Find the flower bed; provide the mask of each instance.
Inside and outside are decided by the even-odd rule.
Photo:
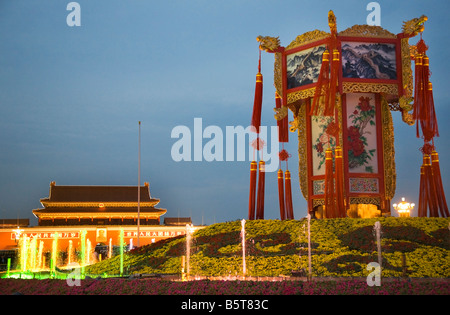
[[[68,286],[65,280],[34,280],[0,279],[0,295],[8,295],[20,293],[27,295],[162,295],[315,295],[319,294],[328,295],[371,295],[375,294],[386,295],[446,295],[450,294],[450,282],[445,280],[427,279],[390,279],[382,280],[381,286],[368,286],[365,280],[359,279],[343,280],[343,279],[307,282],[299,281],[213,281],[205,280],[184,282],[157,280],[134,280],[119,278],[112,279],[88,280],[82,280],[80,286]]]
[[[383,277],[400,277],[406,274],[412,277],[450,278],[450,234],[448,227],[450,220],[442,218],[392,218],[356,219],[338,219],[312,220],[311,225],[312,259],[312,273],[314,277],[366,277],[371,272],[366,269],[368,262],[377,262],[377,248],[373,231],[373,226],[376,221],[380,221],[382,228]],[[308,269],[306,219],[285,221],[273,220],[254,220],[246,222],[246,264],[247,276],[290,276],[293,270]],[[215,224],[197,231],[194,235],[191,247],[190,267],[191,275],[206,276],[233,276],[242,274],[242,250],[240,234],[241,226],[240,221]],[[141,247],[124,255],[124,269],[127,274],[138,273],[181,274],[181,256],[186,254],[185,238],[182,236]],[[119,274],[119,257],[114,257],[86,268],[87,274],[110,275]],[[406,266],[402,266],[405,258]]]

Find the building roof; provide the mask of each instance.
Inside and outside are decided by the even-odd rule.
[[[137,215],[138,203],[138,186],[58,186],[52,181],[50,185],[49,197],[40,199],[44,209],[35,209],[31,212],[38,218],[70,217],[72,216],[85,217],[107,217]],[[151,198],[149,188],[149,184],[145,183],[140,189],[140,213],[145,217],[159,217],[167,212],[167,210],[153,207],[159,203],[159,199]]]
[[[164,224],[170,226],[186,226],[186,224],[192,224],[192,221],[190,217],[167,217],[165,218],[164,219]]]
[[[51,182],[50,187],[49,197],[41,199],[41,204],[49,203],[86,202],[138,202],[138,186],[56,186],[55,182]],[[160,201],[151,197],[148,183],[145,183],[145,185],[140,187],[140,202],[151,202],[156,204]]]
[[[28,227],[30,223],[30,219],[0,219],[0,228],[23,227]]]

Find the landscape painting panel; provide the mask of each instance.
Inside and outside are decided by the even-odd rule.
[[[321,45],[319,46],[313,47],[302,51],[291,54],[287,56],[287,88],[290,89],[303,86],[309,84],[316,83],[319,77],[322,60],[322,56],[325,49],[325,45]]]
[[[342,63],[343,77],[346,78],[371,79],[390,80],[397,80],[396,61],[396,45],[388,43],[376,43],[354,42],[342,42]]]

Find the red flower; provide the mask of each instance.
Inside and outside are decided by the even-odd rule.
[[[351,145],[352,152],[353,150],[353,155],[356,157],[361,155],[364,151],[364,145],[363,143],[359,138],[358,141],[353,142],[352,147]]]
[[[364,111],[368,111],[372,109],[372,106],[370,104],[370,98],[368,97],[362,97],[358,100],[360,100],[359,106],[361,111],[366,112]]]
[[[348,137],[351,139],[348,139],[352,141],[360,138],[360,132],[358,128],[354,126],[350,126],[348,129]]]
[[[356,157],[361,155],[364,151],[364,144],[360,138],[361,137],[360,132],[358,128],[354,126],[350,126],[348,129],[348,138],[350,150],[352,150],[354,156]]]
[[[323,146],[322,142],[318,142],[320,143],[316,144],[316,149],[318,153],[322,153],[323,151]]]

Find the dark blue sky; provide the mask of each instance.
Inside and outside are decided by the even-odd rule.
[[[66,23],[68,0],[0,0],[0,218],[30,217],[36,225],[31,210],[40,207],[39,199],[48,196],[50,182],[55,180],[58,185],[137,185],[138,139],[138,120],[142,121],[142,183],[149,181],[152,197],[161,199],[160,206],[169,210],[166,216],[192,216],[195,224],[221,222],[247,217],[249,170],[249,162],[173,162],[170,149],[176,140],[171,138],[171,130],[179,124],[193,128],[194,117],[202,118],[203,126],[246,126],[250,123],[257,67],[258,45],[255,39],[259,35],[279,36],[283,46],[287,46],[296,36],[315,29],[328,31],[327,14],[331,8],[335,13],[339,32],[355,24],[366,24],[366,6],[370,1],[262,1],[173,0],[157,1],[131,0],[78,0],[81,7],[81,27],[69,27]],[[450,29],[448,1],[425,1],[381,1],[381,27],[398,34],[403,21],[425,14],[430,18],[425,26],[424,39],[430,47],[429,54],[441,137],[436,140],[446,192],[450,194],[449,125],[446,121],[450,114],[448,75],[450,71],[449,37],[445,34]],[[415,138],[415,130],[401,121],[400,113],[394,112],[397,177],[397,194],[393,201],[398,202],[403,196],[417,204],[422,140]],[[263,54],[264,95],[263,124],[273,125],[273,55]],[[294,155],[289,164],[293,177],[294,213],[297,218],[306,215],[306,204],[298,187],[297,135],[291,133],[287,150]],[[275,173],[266,176],[266,218],[279,218],[276,177]],[[409,41],[416,44],[417,37]]]

